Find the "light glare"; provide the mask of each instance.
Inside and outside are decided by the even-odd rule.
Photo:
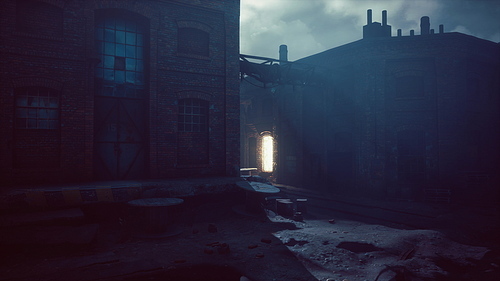
[[[273,145],[273,137],[268,135],[262,138],[262,146],[261,151],[262,149],[262,168],[263,172],[272,172],[273,170],[273,150],[274,152]]]

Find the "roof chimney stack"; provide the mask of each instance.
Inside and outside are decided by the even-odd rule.
[[[386,10],[382,11],[382,24],[378,22],[372,22],[372,10],[368,8],[367,13],[367,23],[363,28],[363,38],[387,37],[391,37],[391,26],[387,24],[387,12]]]
[[[287,45],[280,45],[279,48],[279,57],[280,63],[282,63],[286,61],[288,61],[288,54]]]
[[[428,16],[423,16],[422,18],[421,16],[421,21],[420,25],[421,31],[421,35],[428,35],[430,31],[430,20]]]

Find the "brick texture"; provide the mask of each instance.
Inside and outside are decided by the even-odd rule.
[[[122,9],[135,15],[147,24],[146,79],[146,106],[143,127],[145,131],[143,148],[144,157],[141,178],[161,178],[235,175],[239,164],[239,62],[239,0],[189,1],[113,1],[109,0],[97,1],[61,0],[20,1],[8,0],[2,2],[0,13],[0,124],[0,185],[14,185],[87,181],[95,179],[96,156],[100,153],[96,148],[94,138],[96,129],[94,78],[99,55],[94,38],[97,18]],[[190,142],[194,149],[200,149],[210,157],[206,165],[191,167],[178,165],[184,153],[179,153],[181,136],[177,131],[178,108],[177,101],[181,98],[198,98],[209,101],[209,131],[206,143],[196,146],[196,142]],[[60,92],[59,113],[60,124],[58,130],[18,129],[15,125],[16,118],[15,89],[19,87],[47,87]],[[180,26],[198,28],[209,35],[209,56],[180,54],[177,47],[177,31]],[[127,176],[108,174],[108,180],[127,179]],[[103,157],[113,158],[111,153]]]

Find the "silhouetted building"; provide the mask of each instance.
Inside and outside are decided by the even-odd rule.
[[[0,55],[2,59],[0,70],[0,171],[1,185],[16,184],[102,180],[237,175],[239,163],[239,82],[238,78],[239,28],[239,0],[210,0],[204,1],[170,0],[158,1],[8,0],[2,1],[0,33]]]
[[[241,112],[248,115],[257,114],[270,104],[274,104],[273,117],[266,120],[273,123],[267,126],[276,143],[276,163],[273,175],[278,183],[295,185],[330,193],[430,201],[471,200],[488,200],[498,197],[500,165],[500,45],[496,43],[456,32],[445,33],[442,25],[438,34],[431,30],[428,16],[421,19],[421,35],[403,36],[398,29],[398,36],[391,36],[391,26],[387,25],[387,13],[383,11],[383,24],[372,22],[371,11],[368,11],[368,23],[363,29],[363,39],[304,58],[281,67],[283,75],[286,67],[301,69],[308,65],[322,81],[303,79],[301,83],[283,83],[267,89],[268,95],[256,94],[272,101],[254,100],[254,112]],[[260,134],[259,123],[247,123],[246,126],[256,128],[256,135]],[[241,148],[247,153],[251,153],[250,146]],[[251,157],[243,156],[243,160]]]

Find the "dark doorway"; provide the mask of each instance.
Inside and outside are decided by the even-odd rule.
[[[253,137],[248,139],[248,150],[249,156],[248,154],[249,167],[254,168],[258,167],[257,166],[257,145],[256,138]]]
[[[112,180],[142,178],[145,174],[145,117],[145,108],[143,100],[125,99],[106,97],[96,97],[95,102],[95,125],[94,168],[96,178],[102,180]]]

